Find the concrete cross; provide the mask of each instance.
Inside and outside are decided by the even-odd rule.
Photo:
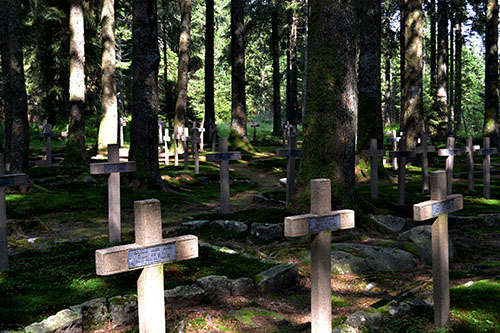
[[[200,143],[199,130],[199,129],[195,127],[193,130],[192,143],[194,155],[194,161],[195,165],[194,172],[195,174],[199,174],[199,157],[198,144]]]
[[[185,128],[182,136],[181,139],[183,143],[183,147],[184,165],[184,170],[188,170],[188,160],[189,156],[188,141],[190,137],[189,136],[189,130],[187,127]]]
[[[370,139],[370,150],[363,150],[361,153],[362,156],[371,157],[370,185],[371,183],[371,198],[374,199],[379,197],[378,184],[378,157],[381,157],[385,155],[385,150],[378,150],[377,143],[377,139]]]
[[[159,131],[158,133],[159,143],[163,143],[163,126],[167,125],[166,124],[160,120],[158,120],[158,131]]]
[[[90,164],[90,174],[109,174],[108,183],[108,209],[109,231],[109,242],[110,244],[121,241],[121,215],[120,192],[120,173],[125,172],[132,172],[136,171],[136,164],[134,161],[128,162],[120,162],[119,153],[119,146],[116,144],[108,144],[108,163],[94,163]]]
[[[95,251],[96,271],[97,275],[105,276],[139,269],[143,269],[137,281],[139,328],[140,333],[166,332],[165,317],[164,288],[164,263],[175,262],[191,259],[198,257],[198,240],[196,236],[188,235],[170,238],[162,239],[162,227],[160,202],[155,199],[134,202],[135,238],[135,243]]]
[[[174,129],[174,137],[173,135],[174,141],[174,166],[178,166],[178,143],[182,136],[183,132],[183,131],[182,127],[178,126],[175,126]]]
[[[447,156],[446,163],[447,185],[447,194],[451,194],[452,192],[453,165],[454,161],[454,156],[462,155],[462,150],[458,149],[455,149],[455,137],[447,137],[447,149],[438,149],[438,156]]]
[[[39,133],[39,137],[44,139],[44,146],[46,157],[46,166],[52,166],[51,144],[51,138],[57,136],[50,130],[52,130],[52,126],[50,124],[46,123],[43,126],[43,133]]]
[[[473,145],[473,137],[471,136],[467,136],[466,141],[466,145],[464,148],[464,152],[467,153],[468,175],[468,190],[470,191],[474,191],[474,162],[473,157],[475,151],[481,147],[478,145]]]
[[[331,320],[332,316],[331,303],[331,231],[335,230],[355,228],[354,210],[345,210],[331,211],[331,183],[330,179],[312,179],[311,184],[310,213],[308,214],[286,217],[284,221],[284,233],[285,237],[299,237],[311,234],[311,310],[312,318],[311,325],[313,333],[331,332]]]
[[[288,141],[288,145],[289,145],[288,149],[281,149],[276,151],[276,155],[280,157],[288,157],[287,166],[287,171],[286,194],[286,206],[289,206],[290,202],[294,195],[295,171],[295,162],[296,158],[300,158],[300,150],[297,149],[297,135],[295,132],[291,132]]]
[[[439,327],[445,327],[449,322],[450,301],[449,290],[449,276],[448,214],[454,212],[463,208],[463,200],[462,195],[457,194],[453,195],[447,195],[447,183],[445,171],[441,170],[431,172],[430,179],[431,200],[419,203],[413,206],[413,215],[415,221],[423,221],[431,218],[438,217],[432,225],[432,258],[434,305],[434,322]]]
[[[237,160],[241,159],[241,152],[237,151],[232,152],[228,152],[228,146],[226,138],[219,138],[219,153],[211,154],[206,154],[206,160],[211,162],[220,161],[220,189],[221,207],[221,211],[223,214],[230,213],[230,206],[229,175],[229,160]]]
[[[397,159],[397,163],[399,164],[398,175],[398,200],[397,198],[398,205],[404,205],[405,199],[405,182],[406,168],[407,158],[415,156],[415,151],[407,151],[406,138],[401,138],[399,142],[399,151],[393,151],[389,152],[389,156],[394,159],[398,158]]]
[[[165,165],[169,165],[169,148],[168,144],[171,140],[171,138],[169,134],[169,129],[167,128],[165,128],[164,141],[165,159]]]
[[[13,174],[5,175],[4,160],[3,154],[0,154],[0,270],[9,269],[8,248],[8,235],[7,228],[6,205],[5,195],[6,187],[15,186],[19,186],[27,184],[27,175],[22,173],[18,174]]]
[[[123,147],[124,145],[124,132],[123,128],[127,125],[126,118],[124,117],[120,117],[119,128],[120,126],[120,146]]]
[[[478,154],[483,156],[483,197],[489,199],[490,197],[490,170],[491,162],[490,155],[499,153],[497,148],[490,148],[490,137],[483,137],[483,148],[475,150]]]
[[[202,152],[203,152],[204,146],[204,134],[205,130],[203,122],[198,129],[199,131],[200,142],[199,151]]]
[[[421,154],[422,179],[422,190],[424,193],[429,191],[429,185],[428,164],[428,158],[427,154],[430,152],[435,152],[435,146],[428,146],[428,142],[429,136],[425,133],[419,138],[420,146],[415,147],[416,154]]]
[[[256,121],[257,120],[253,119],[253,123],[252,123],[251,127],[253,127],[253,141],[256,142],[257,127],[261,127],[260,126]]]
[[[391,132],[391,138],[387,139],[388,142],[392,142],[392,151],[397,151],[398,149],[398,143],[401,138],[396,136],[396,132],[397,131],[393,130]],[[394,157],[392,160],[392,168],[393,170],[397,170],[398,166],[397,161]]]

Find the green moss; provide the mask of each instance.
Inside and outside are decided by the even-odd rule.
[[[228,146],[230,150],[242,150],[248,152],[255,152],[255,149],[248,139],[247,137],[242,138],[236,131],[233,127],[232,129],[231,127],[228,140]]]
[[[406,243],[405,243],[403,247],[404,250],[414,255],[418,255],[419,251],[417,247],[412,243],[408,243],[410,242]]]

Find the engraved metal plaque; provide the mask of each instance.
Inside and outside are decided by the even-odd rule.
[[[309,232],[312,233],[317,233],[323,231],[336,230],[341,228],[340,217],[340,215],[332,215],[334,216],[329,216],[317,217],[309,218]]]
[[[130,250],[128,252],[128,265],[129,269],[141,267],[163,263],[175,261],[176,259],[176,243],[170,243],[145,248]]]
[[[233,160],[234,158],[234,153],[217,153],[219,154],[215,154],[216,161],[217,160]]]
[[[122,163],[106,164],[104,166],[104,173],[127,172],[126,171],[126,162]]]
[[[461,151],[456,149],[454,150],[445,149],[442,151],[442,155],[447,156],[449,156],[460,155]]]
[[[495,154],[496,152],[496,150],[494,149],[485,149],[481,150],[481,155],[488,155]]]
[[[289,157],[295,157],[299,158],[300,156],[300,150],[287,150],[286,152],[286,156]]]
[[[453,199],[450,199],[445,201],[433,204],[432,207],[432,215],[433,217],[437,216],[441,214],[453,212],[454,210],[454,203]]]

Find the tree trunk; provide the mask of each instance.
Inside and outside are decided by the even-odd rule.
[[[98,141],[98,149],[102,151],[107,149],[108,144],[116,144],[118,141],[118,112],[117,107],[116,84],[115,67],[116,62],[115,49],[115,38],[114,27],[115,23],[114,14],[114,0],[102,0],[101,21],[102,51],[102,117],[100,125]]]
[[[498,0],[486,0],[486,30],[485,46],[486,50],[485,71],[485,103],[484,126],[483,135],[490,137],[492,147],[499,147],[499,118],[498,120],[499,104],[498,71],[498,17]]]
[[[360,48],[358,75],[358,122],[357,151],[368,148],[370,139],[376,138],[380,149],[383,147],[383,128],[381,102],[381,80],[380,76],[381,40],[381,8],[380,1],[374,0],[366,0],[362,1],[356,1],[359,32]]]
[[[178,71],[177,94],[174,125],[176,127],[184,127],[186,122],[187,102],[188,78],[189,55],[190,39],[191,13],[191,0],[181,0],[181,26],[180,30],[179,53]]]
[[[280,40],[279,35],[279,18],[278,5],[277,0],[273,0],[272,3],[271,26],[271,44],[272,62],[273,72],[272,76],[273,84],[273,133],[279,135],[282,133],[281,112],[281,101],[280,86],[281,78],[279,60],[280,59],[279,44]]]
[[[206,131],[208,134],[210,119],[215,124],[214,94],[214,0],[206,0],[206,16],[205,45],[206,49],[205,62],[205,118],[204,122]]]
[[[84,107],[85,99],[85,75],[84,70],[85,64],[84,41],[84,18],[82,0],[71,0],[70,15],[70,30],[71,34],[70,41],[70,78],[69,91],[70,119],[69,134],[66,147],[65,160],[65,165],[76,166],[86,166],[85,149],[85,111]]]
[[[462,47],[463,43],[462,28],[462,19],[461,8],[457,13],[456,17],[455,36],[456,34],[455,41],[456,44],[455,49],[455,98],[454,105],[456,128],[457,133],[461,130],[462,112],[461,106],[462,100]]]
[[[400,13],[400,36],[399,34],[400,40],[400,87],[401,91],[400,106],[400,111],[398,116],[400,128],[400,130],[404,130],[404,117],[405,103],[403,93],[405,89],[405,52],[406,48],[405,43],[405,32],[407,23],[406,22],[406,14],[407,10],[406,6],[408,6],[408,0],[402,0],[400,6],[401,6]]]
[[[297,87],[297,79],[298,81],[297,72],[297,28],[298,20],[296,7],[298,6],[298,0],[290,0],[291,6],[288,22],[289,21],[287,56],[286,85],[286,118],[294,127],[297,123],[298,102],[297,95],[298,92]]]
[[[384,122],[386,126],[390,126],[393,120],[391,116],[392,114],[392,105],[391,82],[391,60],[389,52],[385,52],[385,83],[384,88],[385,92],[384,101]]]
[[[13,95],[10,93],[9,66],[8,30],[9,25],[8,22],[8,0],[1,0],[0,15],[0,51],[2,74],[2,93],[0,101],[2,102],[1,106],[2,114],[4,118],[4,133],[6,142],[4,151],[3,143],[0,145],[1,153],[3,153],[7,162],[10,154],[10,145],[11,125],[7,127],[7,118],[12,115],[10,108],[9,97]]]
[[[157,114],[158,102],[157,81],[160,56],[158,48],[157,13],[157,0],[133,0],[132,5],[133,16],[132,31],[132,91],[133,95],[132,108],[132,119],[130,127],[130,159],[136,161],[136,171],[133,175],[144,183],[158,187],[162,186],[158,160],[158,118]]]
[[[297,178],[298,196],[308,193],[310,179],[318,178],[328,178],[332,180],[332,205],[334,209],[353,205],[355,198],[354,184],[355,147],[357,123],[357,44],[355,8],[350,0],[311,0],[310,5],[309,76],[307,91],[307,100],[304,137],[299,173]]]
[[[403,74],[404,80],[404,84],[402,94],[403,114],[403,130],[407,139],[407,143],[410,149],[415,147],[419,134],[424,132],[424,117],[423,112],[422,89],[423,46],[422,42],[423,34],[423,21],[422,0],[404,0],[405,6],[405,14],[404,63],[404,70]]]
[[[447,68],[448,58],[448,0],[438,0],[438,48],[437,71],[437,84],[436,107],[438,117],[444,117],[440,119],[436,119],[441,125],[439,126],[438,131],[441,137],[445,137],[449,122],[448,97],[448,72]]]
[[[431,0],[430,3],[429,13],[430,19],[430,66],[430,96],[435,96],[436,94],[436,52],[436,10],[436,0]]]
[[[449,120],[448,133],[456,133],[456,129],[454,115],[454,34],[455,18],[454,13],[449,13],[451,14],[449,36],[450,36],[449,47],[449,56],[448,63],[449,69],[448,92],[449,98],[448,98],[450,121]],[[451,6],[452,10],[453,10],[454,6]]]
[[[392,59],[394,45],[393,40],[393,32],[391,29],[391,18],[390,1],[386,1],[384,5],[383,12],[382,32],[381,47],[381,51],[384,57],[384,64],[385,68],[384,71],[385,75],[384,82],[384,106],[383,121],[385,125],[389,126],[394,119],[392,119],[392,106],[391,83],[391,57]]]

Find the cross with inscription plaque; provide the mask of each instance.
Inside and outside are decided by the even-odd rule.
[[[171,138],[169,134],[169,129],[167,128],[165,128],[164,137],[163,136],[164,141],[165,161],[165,165],[169,165],[169,143],[171,140]]]
[[[119,153],[119,146],[116,144],[108,144],[108,163],[94,163],[90,164],[90,174],[109,174],[108,183],[108,209],[109,231],[109,242],[110,244],[121,241],[121,215],[120,192],[120,173],[125,172],[132,172],[136,171],[136,164],[134,161],[128,162],[120,162]]]
[[[119,125],[120,129],[120,146],[123,147],[124,145],[124,128],[127,124],[126,119],[125,117],[120,117]]]
[[[466,145],[464,148],[464,152],[467,153],[468,175],[468,190],[470,191],[474,191],[474,162],[473,157],[475,151],[481,147],[478,145],[473,145],[473,137],[471,136],[467,136],[466,141]]]
[[[284,233],[285,237],[298,237],[307,235],[311,235],[311,309],[312,319],[311,321],[312,333],[316,333],[331,332],[331,320],[332,316],[331,303],[331,231],[337,230],[354,228],[354,210],[345,210],[331,211],[331,183],[330,179],[312,179],[311,184],[310,213],[308,214],[286,217],[284,221]]]
[[[447,137],[447,149],[438,149],[438,156],[447,156],[446,163],[447,186],[447,194],[452,194],[452,184],[453,172],[454,156],[462,155],[462,150],[458,149],[455,149],[455,137]]]
[[[0,270],[7,269],[9,268],[8,250],[8,235],[7,228],[6,205],[5,195],[6,187],[15,186],[19,186],[27,184],[27,175],[22,173],[18,174],[13,174],[5,175],[4,158],[3,154],[0,154]]]
[[[178,126],[175,126],[174,129],[174,137],[173,135],[174,141],[174,166],[178,166],[178,144],[180,139],[181,139],[183,131],[182,127]]]
[[[195,165],[194,172],[195,174],[199,174],[199,157],[198,144],[200,143],[199,130],[198,128],[194,127],[193,130],[192,144],[194,155],[194,161]]]
[[[46,166],[52,166],[51,144],[51,138],[56,136],[55,133],[51,132],[52,128],[51,124],[45,123],[43,126],[43,133],[40,133],[38,137],[43,138],[44,142],[44,146],[46,157]]]
[[[289,146],[288,150],[282,149],[276,151],[276,155],[280,157],[288,157],[287,166],[287,171],[286,194],[286,206],[289,206],[290,202],[294,195],[295,173],[295,159],[300,157],[300,150],[297,149],[297,135],[295,132],[291,132],[288,141]]]
[[[483,148],[475,150],[478,154],[483,156],[483,197],[489,199],[490,197],[490,168],[491,164],[490,155],[499,153],[497,148],[490,148],[490,137],[483,137]]]
[[[388,142],[392,142],[392,151],[397,151],[398,147],[398,143],[401,138],[396,136],[396,131],[392,129],[391,134],[392,137],[387,139]],[[395,170],[398,168],[397,159],[393,158],[392,161],[392,169]]]
[[[398,172],[398,197],[397,201],[399,205],[404,205],[405,199],[405,184],[406,168],[407,158],[415,156],[415,151],[407,151],[406,140],[405,138],[401,138],[399,142],[399,151],[392,151],[388,153],[391,158],[397,158],[398,164],[399,165]]]
[[[432,225],[432,256],[434,307],[434,322],[439,327],[444,327],[448,325],[449,321],[450,302],[449,289],[448,224],[448,214],[463,209],[463,200],[462,195],[457,194],[451,195],[447,195],[446,191],[447,183],[445,170],[432,171],[430,176],[431,200],[419,203],[413,206],[413,215],[415,221],[423,221],[428,219],[438,217]]]
[[[257,120],[253,119],[253,122],[251,126],[253,129],[253,141],[256,142],[256,139],[257,127],[261,127],[260,126],[256,121]]]
[[[422,181],[422,191],[425,192],[429,191],[429,186],[428,163],[428,158],[427,153],[435,151],[435,146],[428,146],[428,142],[429,136],[425,133],[419,138],[420,146],[417,146],[415,149],[416,154],[421,154]]]
[[[184,130],[183,134],[181,138],[183,145],[184,166],[184,170],[188,170],[188,160],[189,156],[188,141],[190,137],[189,136],[189,129],[186,127]]]
[[[379,197],[378,186],[378,157],[381,157],[385,155],[385,150],[378,150],[377,143],[377,139],[370,139],[370,150],[363,150],[360,155],[364,156],[371,157],[371,169],[370,174],[371,194],[371,198],[374,199]]]
[[[220,161],[220,189],[221,207],[221,211],[223,214],[230,213],[230,206],[229,175],[229,160],[237,160],[241,159],[241,152],[237,151],[232,152],[228,152],[228,146],[226,138],[219,138],[219,147],[220,153],[210,154],[206,154],[206,160],[211,162]]]
[[[164,264],[174,262],[191,259],[198,257],[198,240],[196,236],[188,235],[163,239],[160,202],[155,199],[134,202],[135,238],[135,243],[95,251],[96,271],[97,275],[102,276],[112,275],[133,270],[143,269],[137,281],[138,308],[139,322],[139,332],[144,333],[166,332],[165,319],[164,286]]]

